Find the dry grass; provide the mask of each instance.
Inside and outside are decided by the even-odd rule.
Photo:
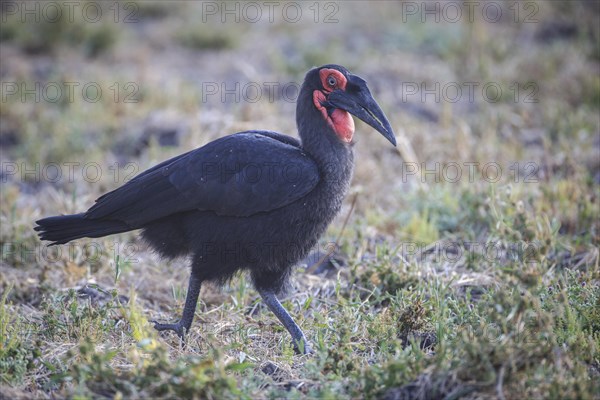
[[[538,7],[535,23],[513,22],[509,2],[502,2],[506,18],[494,24],[483,20],[431,23],[403,14],[400,3],[338,2],[337,24],[314,23],[310,9],[296,25],[277,17],[274,22],[221,24],[219,15],[202,23],[202,3],[138,3],[139,22],[93,25],[77,20],[72,25],[23,24],[12,16],[2,31],[0,67],[3,85],[60,82],[97,83],[104,91],[99,102],[87,102],[77,90],[73,101],[36,101],[21,91],[2,100],[0,134],[2,168],[0,202],[0,288],[0,393],[7,398],[103,397],[236,398],[600,398],[600,294],[599,282],[600,86],[598,8],[595,2],[525,2]],[[132,233],[51,248],[39,242],[31,227],[40,216],[83,211],[101,194],[156,163],[230,133],[257,127],[295,134],[294,104],[278,91],[255,102],[206,95],[206,84],[299,83],[305,70],[328,61],[342,64],[365,78],[396,129],[401,146],[396,151],[362,123],[357,123],[357,163],[352,196],[322,242],[316,261],[339,239],[334,259],[316,268],[300,267],[284,304],[305,330],[317,351],[313,356],[295,356],[286,333],[242,276],[225,288],[203,287],[194,325],[185,347],[172,335],[157,335],[148,319],[174,320],[182,311],[187,279],[186,260],[161,261]],[[434,101],[434,96],[406,95],[413,83],[431,88],[437,83],[496,83],[505,93],[497,102],[484,101],[479,90],[471,102],[464,91],[460,102]],[[503,174],[497,182],[490,182],[488,164],[497,163]],[[459,165],[464,176],[455,183],[450,180],[452,163]],[[95,163],[103,173],[97,180],[85,163]],[[61,165],[62,177],[54,180],[50,165]],[[525,101],[533,82],[536,102]],[[515,102],[513,84],[520,83],[519,96]],[[72,178],[64,162],[74,166]]]

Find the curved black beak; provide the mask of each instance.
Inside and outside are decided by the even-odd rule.
[[[383,112],[372,96],[364,80],[357,76],[348,74],[348,80],[345,90],[337,89],[329,94],[327,100],[331,106],[345,110],[371,126],[378,131],[389,141],[396,147],[396,141],[395,136],[388,120]]]

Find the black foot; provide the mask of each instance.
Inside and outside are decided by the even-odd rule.
[[[156,321],[153,320],[149,322],[155,323],[154,324],[154,328],[158,331],[172,330],[173,331],[182,339],[184,339],[185,335],[185,329],[183,325],[179,322],[171,324],[164,323],[160,323]]]

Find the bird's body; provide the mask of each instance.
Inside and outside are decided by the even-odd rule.
[[[142,173],[121,187],[100,197],[86,213],[46,218],[37,222],[41,238],[60,244],[82,237],[98,237],[141,228],[143,238],[162,256],[170,258],[191,254],[191,275],[183,318],[176,324],[155,324],[158,330],[175,330],[181,335],[190,328],[201,283],[205,281],[224,282],[240,270],[248,271],[255,286],[271,309],[291,333],[296,347],[307,352],[309,347],[301,330],[281,306],[274,295],[286,285],[291,268],[309,252],[340,209],[351,180],[353,167],[353,121],[346,109],[375,127],[394,143],[389,124],[370,96],[362,79],[353,76],[340,66],[326,66],[310,71],[300,92],[297,107],[297,124],[302,141],[270,131],[248,131],[220,138],[202,147],[166,161]],[[363,102],[348,105],[348,100],[337,93],[347,96],[354,93]]]
[[[290,184],[305,188],[308,193],[282,206],[248,215],[220,215],[212,211],[193,210],[177,214],[176,218],[162,218],[143,227],[142,235],[147,242],[163,256],[170,257],[193,253],[192,269],[205,280],[215,280],[221,283],[241,269],[249,271],[256,287],[278,291],[285,285],[290,268],[305,257],[340,209],[352,175],[352,151],[350,147],[345,158],[345,167],[334,171],[319,170],[304,166],[305,171],[295,168],[289,168],[291,159],[276,161],[278,154],[271,154],[272,161],[267,165],[252,164],[238,167],[239,176],[230,178],[254,182],[258,180],[273,181],[272,176],[281,173]],[[284,135],[267,136],[257,131],[228,136],[233,139],[238,135],[256,137],[260,142],[277,140]],[[300,142],[285,145],[296,149],[295,153],[309,158],[302,150]],[[300,173],[318,173],[319,179],[314,182]],[[215,173],[215,179],[220,179],[227,172],[219,171]],[[262,150],[264,142],[257,147]]]

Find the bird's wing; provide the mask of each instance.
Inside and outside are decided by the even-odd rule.
[[[177,213],[193,210],[207,210],[222,215],[243,217],[280,208],[305,196],[316,186],[319,180],[319,172],[316,164],[296,143],[281,135],[270,132],[250,132],[236,134],[216,140],[200,148],[166,161],[139,175],[124,185],[98,198],[95,203],[85,214],[86,219],[111,219],[124,221],[132,227],[140,227],[149,222]]]

